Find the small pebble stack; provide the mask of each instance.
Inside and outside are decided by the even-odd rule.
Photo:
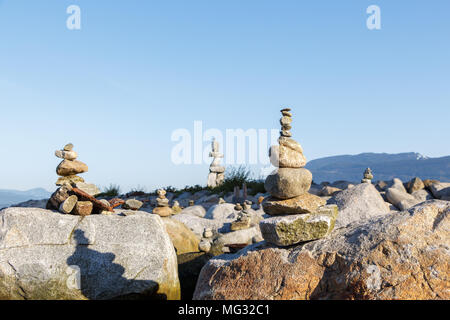
[[[172,215],[173,214],[173,210],[169,206],[169,201],[166,197],[166,191],[162,189],[158,190],[157,189],[158,198],[156,199],[157,205],[157,207],[153,209],[153,213],[158,215],[162,217],[168,217]]]
[[[370,183],[368,184],[372,183],[373,176],[372,172],[370,168],[367,168],[364,173],[364,177],[361,182],[362,183]]]

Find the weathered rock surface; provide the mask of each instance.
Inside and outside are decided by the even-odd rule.
[[[327,238],[288,248],[276,248],[263,242],[249,247],[233,255],[223,255],[212,259],[203,268],[199,277],[193,299],[241,300],[306,299],[450,299],[450,253],[449,249],[450,229],[450,202],[432,200],[407,211],[386,215],[360,223],[355,223],[335,231]]]
[[[77,203],[78,199],[76,195],[71,195],[73,196],[70,196],[60,204],[59,211],[62,213],[66,214],[70,214],[74,208]]]
[[[402,192],[407,193],[407,191],[404,186],[403,182],[399,179],[398,178],[394,178],[392,181],[392,185],[388,187],[391,188],[397,189]]]
[[[411,195],[420,202],[423,202],[429,200],[433,200],[434,198],[431,194],[431,193],[424,189],[421,189],[417,191],[414,191]]]
[[[68,176],[75,175],[89,171],[88,170],[88,166],[82,162],[77,160],[70,161],[68,160],[63,160],[58,166],[56,170],[57,174],[64,177]]]
[[[405,191],[403,191],[399,188],[389,188],[386,192],[386,196],[387,200],[401,210],[405,210],[419,203],[421,201],[419,200],[418,200],[413,196],[409,194]]]
[[[235,205],[230,203],[222,203],[224,204],[219,204],[215,205],[210,208],[209,209],[204,217],[208,219],[212,219],[225,220],[225,219],[234,217],[235,211],[234,209]]]
[[[303,242],[322,238],[328,235],[334,228],[336,219],[338,215],[338,210],[336,205],[329,205],[318,209],[314,214],[303,214],[283,216],[274,217],[263,220],[260,223],[260,228],[263,238],[268,242],[280,246],[288,246]]]
[[[85,181],[83,178],[76,175],[69,175],[71,176],[59,177],[56,183],[57,186],[61,186],[65,184],[72,185],[70,184],[77,183],[84,183]]]
[[[181,222],[193,232],[197,236],[199,240],[203,237],[203,233],[206,228],[209,228],[213,230],[216,230],[222,227],[225,221],[208,219],[202,218],[194,215],[181,213],[172,217],[172,218]]]
[[[176,250],[177,255],[193,252],[198,252],[199,240],[195,234],[181,222],[177,220],[170,218],[161,218],[164,224],[167,232]]]
[[[140,201],[135,199],[127,199],[123,205],[122,203],[122,208],[125,209],[129,210],[133,210],[137,211],[138,210],[143,206],[143,202]]]
[[[306,165],[307,161],[303,153],[299,152],[284,145],[275,145],[270,148],[269,153],[270,161],[273,166],[283,168],[301,168]]]
[[[295,197],[305,193],[309,190],[312,182],[312,173],[308,170],[304,168],[280,168],[271,173],[267,178],[265,182],[265,188],[267,192],[271,194],[271,195],[280,199],[287,199]]]
[[[89,194],[90,195],[95,197],[97,195],[101,193],[100,189],[94,184],[85,183],[83,182],[78,182],[80,183],[75,183],[75,187]]]
[[[411,194],[416,191],[418,191],[425,188],[425,186],[423,182],[419,177],[416,177],[409,182],[408,183],[407,188],[409,193]]]
[[[205,217],[206,213],[206,211],[204,207],[200,205],[195,205],[186,208],[182,210],[180,214],[187,214],[196,216],[201,218]]]
[[[329,186],[324,186],[321,190],[319,195],[323,197],[332,196],[337,193],[343,190],[341,189]]]
[[[32,299],[36,300],[59,299],[106,299],[136,297],[141,296],[166,299],[179,299],[180,295],[176,254],[161,218],[141,212],[126,217],[111,213],[111,215],[92,215],[84,218],[77,216],[61,214],[53,211],[38,209],[10,208],[0,212],[0,299]],[[77,275],[81,275],[81,282],[76,281]]]
[[[446,183],[440,182],[438,183],[434,183],[430,185],[430,189],[435,198],[445,200],[450,201],[450,183]]]
[[[265,213],[270,215],[293,214],[310,213],[316,211],[318,207],[322,206],[326,204],[325,200],[317,196],[307,193],[306,193],[297,197],[285,200],[281,200],[271,197],[270,197],[263,201],[262,205]]]
[[[236,244],[252,244],[252,241],[253,237],[257,236],[261,236],[261,233],[258,227],[251,227],[251,228],[235,231],[220,235],[217,241],[218,242],[222,245],[224,246]]]
[[[349,189],[347,189],[335,195],[328,203],[337,205],[339,209],[339,214],[334,228],[339,228],[347,225],[353,222],[368,219],[380,215],[389,213],[389,208],[375,187],[371,184],[363,183]]]
[[[158,215],[161,217],[170,217],[173,213],[173,212],[172,208],[168,207],[157,207],[152,210],[152,212],[153,214]]]
[[[90,215],[93,211],[93,206],[92,202],[88,201],[78,201],[75,206],[72,212],[72,214],[82,216],[86,216]]]

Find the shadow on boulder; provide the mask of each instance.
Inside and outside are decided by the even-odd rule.
[[[143,299],[164,300],[168,299],[165,294],[158,294],[159,284],[151,280],[142,280],[128,279],[123,276],[125,269],[122,265],[113,262],[116,257],[114,253],[102,253],[89,248],[89,240],[81,229],[74,232],[74,238],[76,242],[76,250],[67,260],[67,265],[75,267],[79,269],[81,279],[80,290],[85,297],[92,300],[138,300]]]

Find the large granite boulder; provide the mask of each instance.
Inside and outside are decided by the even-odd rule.
[[[59,299],[108,299],[131,298],[180,299],[180,286],[177,271],[177,259],[174,248],[160,217],[142,212],[124,215],[119,213],[108,215],[94,215],[83,217],[62,214],[57,212],[41,209],[10,208],[0,212],[0,299],[31,299],[36,300]]]
[[[213,258],[204,266],[200,274],[193,299],[243,300],[300,299],[384,299],[388,300],[405,299],[450,299],[450,253],[448,249],[450,236],[450,203],[446,201],[432,200],[405,211],[351,224],[344,228],[334,230],[328,238],[286,248],[279,248],[262,242],[248,247],[233,255],[224,255]]]
[[[194,252],[198,252],[199,239],[194,233],[181,222],[172,218],[168,217],[164,217],[162,220],[165,226],[167,232],[175,248],[177,256],[182,254]]]
[[[343,227],[353,222],[368,219],[377,216],[389,213],[390,212],[389,208],[378,191],[372,184],[363,183],[345,190],[335,195],[328,203],[337,205],[339,209],[339,214],[335,223],[335,228]]]

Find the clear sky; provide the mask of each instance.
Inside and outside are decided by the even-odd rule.
[[[175,129],[184,128],[192,131],[195,120],[202,121],[204,128],[231,129],[278,128],[280,106],[291,106],[294,114],[293,137],[302,144],[308,159],[333,155],[369,152],[418,152],[431,157],[450,155],[450,1],[386,1],[214,0],[107,1],[103,0],[48,0],[42,1],[0,0],[0,189],[55,188],[57,159],[52,153],[69,141],[73,143],[81,161],[89,164],[89,172],[83,175],[86,180],[101,186],[118,183],[124,191],[140,186],[152,191],[155,187],[205,184],[209,165],[174,165],[171,160],[171,151],[175,144],[170,138]],[[366,8],[373,3],[381,8],[381,30],[368,30]],[[81,7],[81,30],[68,30],[66,8],[73,4]]]

